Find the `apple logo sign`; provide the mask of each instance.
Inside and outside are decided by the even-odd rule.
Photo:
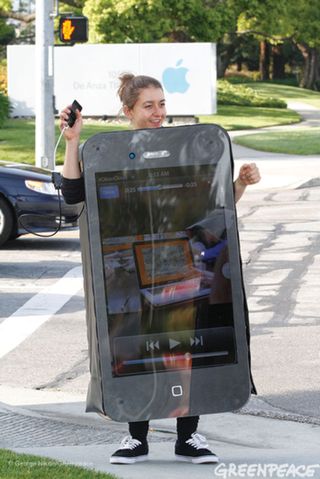
[[[184,59],[180,59],[176,64],[175,68],[171,67],[167,68],[163,71],[162,77],[162,81],[165,88],[169,93],[185,93],[188,89],[190,85],[186,80],[186,75],[189,70],[187,68],[180,66]]]

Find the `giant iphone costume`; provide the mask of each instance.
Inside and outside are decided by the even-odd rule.
[[[84,143],[81,154],[86,189],[86,212],[80,224],[85,283],[91,378],[87,403],[87,411],[99,411],[118,421],[139,421],[148,419],[222,412],[240,408],[247,400],[251,390],[247,337],[247,316],[240,261],[237,225],[233,192],[233,163],[230,143],[227,133],[215,124],[96,134]]]

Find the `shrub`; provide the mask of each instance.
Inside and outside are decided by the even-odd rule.
[[[258,107],[275,108],[286,108],[287,104],[282,100],[270,97],[266,97],[259,94],[252,89],[244,85],[238,84],[234,85],[225,80],[218,80],[218,105],[227,105],[250,106]]]
[[[0,93],[0,129],[3,125],[4,121],[8,118],[10,110],[10,105],[8,97],[1,92]]]
[[[7,63],[5,59],[1,60],[0,61],[0,91],[6,94],[7,94]]]

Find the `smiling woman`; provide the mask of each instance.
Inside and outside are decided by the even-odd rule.
[[[112,346],[117,343],[124,356],[115,352],[113,373],[116,381],[120,375],[137,374],[138,379],[130,383],[131,393],[139,388],[139,401],[142,389],[148,391],[153,388],[142,386],[139,377],[141,363],[143,372],[149,373],[149,365],[157,364],[157,370],[161,371],[163,358],[137,358],[132,354],[136,348],[133,331],[139,331],[142,319],[131,304],[140,304],[141,300],[137,282],[138,274],[122,280],[122,264],[126,264],[125,271],[134,272],[134,261],[140,266],[140,283],[145,279],[153,284],[140,284],[152,306],[163,306],[172,302],[175,294],[191,303],[196,296],[200,300],[199,290],[201,273],[191,277],[194,273],[189,237],[183,231],[187,225],[193,224],[198,216],[194,210],[206,197],[205,191],[212,190],[214,172],[219,156],[213,154],[211,145],[215,143],[210,137],[210,142],[202,141],[202,134],[197,138],[195,150],[198,157],[204,151],[202,162],[210,158],[214,167],[204,178],[199,172],[204,165],[200,162],[197,169],[183,161],[189,156],[182,154],[183,146],[178,144],[175,158],[184,157],[179,167],[183,165],[183,174],[181,179],[171,161],[141,167],[142,161],[131,168],[127,163],[121,163],[122,156],[112,144],[103,149],[103,167],[93,181],[99,184],[98,204],[103,210],[101,227],[105,240],[101,251],[108,251],[110,234],[116,242],[109,251],[112,257],[110,265],[105,262],[107,270],[106,276],[116,278],[117,286],[109,289],[119,291],[119,297],[111,296],[106,298],[111,310],[109,321],[113,326],[113,332],[121,330],[119,337],[115,334]],[[159,81],[150,76],[126,74],[120,76],[119,95],[125,116],[130,120],[133,130],[143,129],[143,132],[127,132],[119,143],[130,145],[124,156],[132,161],[136,156],[131,146],[137,144],[150,158],[168,158],[172,152],[163,148],[167,143],[162,135],[173,134],[172,128],[161,128],[166,116],[166,108],[163,88]],[[86,214],[83,225],[93,216],[90,207],[91,194],[96,195],[89,178],[86,159],[82,157],[85,170],[81,171],[79,152],[80,136],[83,124],[82,112],[76,110],[77,119],[73,126],[68,128],[71,109],[70,104],[60,112],[60,128],[66,141],[65,160],[63,168],[62,190],[65,200],[71,204],[84,202]],[[142,400],[144,410],[140,411],[133,392],[130,396],[131,407],[127,409],[121,395],[111,386],[115,411],[120,403],[118,420],[129,419],[129,434],[110,458],[111,464],[130,464],[147,460],[149,451],[147,437],[149,426],[149,405]],[[218,462],[218,458],[210,449],[204,437],[197,433],[199,416],[187,415],[188,411],[196,412],[196,408],[191,409],[183,402],[173,404],[174,408],[166,411],[171,417],[177,417],[177,439],[174,450],[176,459],[197,464]],[[99,402],[101,397],[100,363],[95,356],[95,334],[97,323],[92,301],[93,276],[87,262],[87,234],[92,227],[90,221],[81,230],[86,302],[86,316],[88,328],[91,381],[87,398],[87,412],[106,412],[105,406]],[[254,163],[241,165],[238,178],[234,182],[234,200],[239,201],[247,186],[261,181],[259,171]],[[153,296],[154,276],[154,250],[159,258],[167,257],[162,268],[158,260],[158,282],[187,279],[188,283],[181,286],[163,287],[164,297],[159,290]],[[171,365],[164,359],[165,368],[185,369],[189,378],[190,370],[190,355],[178,355]],[[182,305],[186,308],[186,323],[189,325],[197,308],[193,309],[193,304]],[[127,323],[128,313],[135,325],[127,337],[122,324]],[[171,387],[172,398],[182,396],[182,385]],[[160,343],[152,341],[147,344],[148,351],[156,348]],[[139,137],[145,135],[148,140],[142,149]],[[171,339],[170,350],[181,343],[175,339]],[[188,131],[179,127],[178,132],[188,138]],[[213,201],[202,206],[204,211],[213,207]],[[195,201],[194,192],[198,187],[200,202]],[[193,211],[192,218],[186,219],[186,210]],[[175,220],[168,219],[171,209],[174,213]],[[224,268],[224,277],[226,281],[228,270]],[[139,198],[130,199],[137,191]],[[228,355],[228,346],[221,356]],[[147,313],[149,324],[154,322]],[[115,163],[109,161],[111,152]],[[118,251],[119,241],[124,248]],[[180,315],[175,311],[171,319]],[[148,141],[154,137],[154,146]],[[130,338],[128,343],[124,344],[125,337]],[[95,257],[89,255],[93,264]],[[125,192],[122,199],[119,191]],[[195,179],[199,173],[199,179],[199,184]],[[126,178],[127,170],[131,176]],[[156,283],[161,289],[163,284]],[[170,331],[175,331],[171,324]],[[122,290],[125,283],[126,292]],[[220,190],[225,189],[222,183]],[[181,193],[184,184],[185,192]],[[219,356],[213,353],[212,358]],[[190,160],[195,161],[192,154]]]
[[[121,83],[118,93],[123,106],[123,112],[130,121],[133,129],[152,128],[158,128],[162,125],[166,117],[166,110],[164,93],[161,83],[157,80],[153,78],[141,75],[136,77],[131,74],[124,74],[120,77]]]
[[[151,128],[157,128],[161,126],[166,117],[166,112],[165,101],[163,91],[158,88],[150,87],[143,90],[133,108],[131,109],[125,105],[123,108],[125,114],[129,119],[134,129]]]

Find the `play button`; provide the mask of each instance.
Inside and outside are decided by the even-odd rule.
[[[182,343],[171,338],[169,338],[169,346],[170,350],[181,344]]]

